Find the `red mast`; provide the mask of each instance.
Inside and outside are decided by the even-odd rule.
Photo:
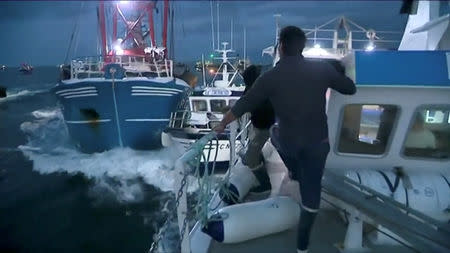
[[[163,22],[163,26],[162,37],[163,41],[162,43],[164,48],[166,48],[166,56],[167,54],[167,30],[168,24],[169,6],[169,0],[164,0],[164,11]]]
[[[112,37],[111,35],[112,46],[108,53],[107,38],[107,27],[105,17],[105,2],[101,0],[99,4],[98,15],[101,36],[102,52],[102,56],[111,55],[116,55],[120,51],[116,51],[118,37],[118,20],[121,19],[126,29],[125,37],[123,38],[120,46],[125,45],[125,41],[133,40],[134,47],[120,50],[121,54],[144,55],[146,46],[144,33],[142,35],[141,24],[145,15],[149,16],[148,17],[150,41],[152,47],[157,47],[154,27],[153,12],[157,1],[143,2],[129,2],[128,10],[130,8],[139,13],[139,17],[135,20],[128,20],[124,14],[122,9],[118,3],[113,4],[112,19]],[[162,45],[165,49],[164,57],[166,58],[168,54],[167,41],[168,22],[169,14],[169,0],[164,0],[163,22],[162,37]]]
[[[113,38],[112,40],[114,44],[117,40],[117,16],[118,12],[117,8],[118,8],[116,3],[116,8],[114,8],[113,13]]]
[[[101,35],[102,43],[102,56],[106,56],[107,54],[107,50],[106,31],[105,17],[104,6],[104,2],[102,1],[100,1],[99,8],[99,22]]]

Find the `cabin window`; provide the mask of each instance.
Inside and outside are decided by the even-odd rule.
[[[341,128],[339,136],[338,147],[338,151],[342,153],[364,154],[373,155],[380,155],[385,153],[393,128],[398,111],[398,107],[393,105],[370,105],[353,104],[345,106],[343,116]]]
[[[201,112],[209,110],[207,108],[207,102],[204,100],[193,100],[192,103],[192,107],[194,112]]]
[[[225,113],[226,105],[226,100],[213,99],[211,100],[210,101],[211,106],[211,110],[212,112],[221,113]]]
[[[450,105],[448,106],[428,106],[419,108],[414,114],[407,134],[405,139],[403,153],[405,156],[410,157],[433,158],[438,159],[446,159],[450,158]]]
[[[230,99],[229,102],[229,106],[231,107],[235,106],[234,105],[237,101],[237,99]]]

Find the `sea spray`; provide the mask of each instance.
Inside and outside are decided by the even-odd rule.
[[[28,143],[19,147],[28,158],[33,161],[33,169],[43,174],[59,172],[71,174],[81,173],[86,177],[97,181],[97,187],[108,189],[116,194],[119,201],[137,201],[141,198],[142,190],[138,179],[142,179],[144,183],[152,185],[165,192],[170,191],[174,192],[179,190],[174,185],[176,173],[173,169],[174,162],[177,158],[170,149],[163,149],[155,151],[139,151],[128,148],[117,148],[100,153],[88,154],[79,152],[71,142],[60,110],[56,108],[50,108],[31,112],[35,120],[22,123],[21,130],[28,136]],[[195,187],[191,186],[189,191],[194,191]]]

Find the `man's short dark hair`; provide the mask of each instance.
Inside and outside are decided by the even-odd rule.
[[[261,66],[251,65],[245,69],[242,75],[246,87],[250,88],[259,76],[261,72]]]
[[[282,50],[285,55],[292,56],[302,53],[306,43],[306,36],[304,32],[299,28],[295,26],[289,26],[285,27],[281,30],[279,39],[282,47]]]

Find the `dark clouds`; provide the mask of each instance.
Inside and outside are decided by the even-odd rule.
[[[234,22],[234,39],[235,47],[242,55],[243,27],[247,28],[247,45],[248,53],[253,61],[261,61],[261,49],[273,43],[275,28],[273,14],[278,12],[283,15],[280,21],[282,25],[294,24],[303,27],[313,27],[321,24],[339,15],[345,15],[367,28],[372,28],[380,30],[403,30],[407,18],[398,14],[401,5],[401,1],[338,1],[334,2],[314,1],[226,1],[220,3],[221,25],[221,38],[229,41],[231,18]],[[66,53],[74,24],[80,12],[81,2],[61,2],[55,1],[35,2],[0,2],[0,28],[1,32],[0,49],[0,64],[16,65],[24,61],[30,62],[35,65],[55,65],[62,62]],[[175,1],[175,50],[176,58],[182,61],[198,59],[202,53],[209,54],[211,46],[210,1]],[[82,10],[79,27],[80,33],[78,48],[76,55],[85,55],[96,54],[97,44],[96,3],[86,1]],[[160,11],[154,20],[157,24],[161,23]],[[157,35],[162,32],[157,28]]]

